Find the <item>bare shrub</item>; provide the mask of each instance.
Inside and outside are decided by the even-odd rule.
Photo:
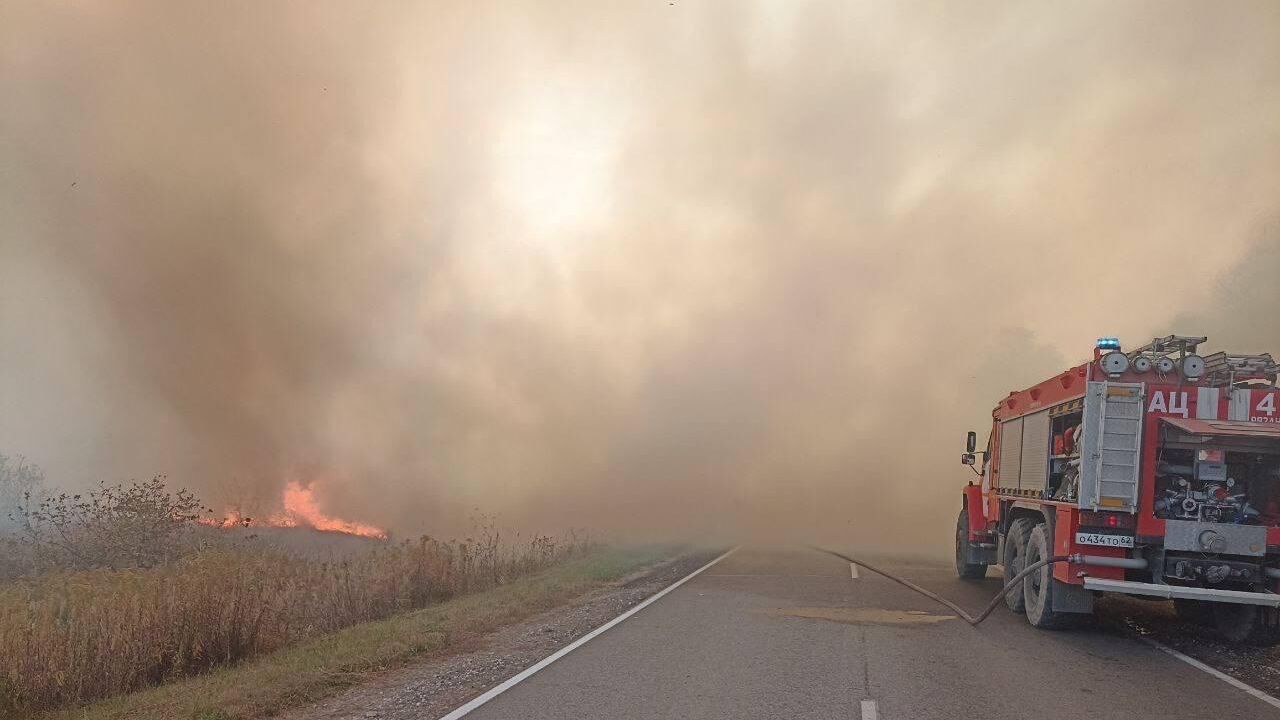
[[[30,550],[18,541],[18,534],[24,526],[21,509],[33,501],[37,502],[45,496],[45,475],[37,465],[27,462],[23,456],[9,456],[0,454],[0,582],[34,570]]]
[[[19,512],[21,507],[28,502],[28,498],[40,499],[43,495],[45,480],[44,473],[37,465],[27,462],[25,457],[0,454],[0,531],[20,526]]]
[[[97,489],[81,494],[62,493],[37,499],[27,493],[18,509],[20,540],[29,547],[37,571],[106,568],[112,569],[150,567],[179,557],[190,549],[187,532],[204,509],[196,495],[184,489],[170,491],[162,475],[148,481],[110,485],[100,484]]]

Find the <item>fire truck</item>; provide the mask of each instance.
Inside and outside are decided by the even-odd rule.
[[[1056,628],[1093,612],[1094,599],[1104,592],[1170,600],[1181,618],[1213,626],[1229,641],[1274,644],[1280,637],[1280,397],[1277,362],[1268,354],[1196,353],[1207,338],[1172,335],[1125,352],[1115,338],[1100,338],[1089,361],[1024,390],[1012,392],[994,408],[986,450],[977,451],[977,434],[970,431],[962,461],[980,477],[964,488],[956,532],[956,571],[962,579],[984,578],[989,566],[999,566],[1007,583],[1039,561],[1060,558],[1032,572],[1005,594],[1006,605],[1038,628]]]

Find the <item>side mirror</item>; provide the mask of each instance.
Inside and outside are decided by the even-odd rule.
[[[966,452],[971,454],[976,451],[977,443],[977,435],[975,431],[970,431],[967,433],[966,448]]]
[[[963,453],[961,459],[961,463],[965,465],[973,466],[976,462],[976,455],[973,453]]]

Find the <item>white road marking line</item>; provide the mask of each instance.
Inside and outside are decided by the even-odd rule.
[[[736,574],[709,572],[707,577],[724,578],[829,578],[836,577],[826,574],[758,574],[754,573],[748,574]]]
[[[629,610],[590,632],[535,664],[444,716],[439,720],[457,720],[467,715],[498,696],[609,629],[620,623],[734,553],[739,547],[734,547],[676,582],[648,598]]]
[[[861,700],[861,714],[862,720],[878,720],[878,710],[876,702],[872,700]]]
[[[850,562],[850,573],[852,579],[858,579],[859,577],[858,568],[856,564]]]
[[[1219,679],[1228,684],[1276,708],[1280,708],[1280,700],[1208,665],[1167,646],[1147,638],[1138,638],[1143,642],[1156,649]]]

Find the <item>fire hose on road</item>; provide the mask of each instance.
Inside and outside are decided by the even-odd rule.
[[[972,615],[951,601],[906,579],[876,567],[861,560],[833,550],[816,546],[808,546],[814,550],[837,557],[852,564],[870,571],[910,589],[947,607],[972,626],[976,626],[985,620],[1002,601],[1005,595],[1012,589],[1018,586],[1028,576],[1045,566],[1063,562],[1068,562],[1129,567],[1145,561],[1119,558],[1102,558],[1078,555],[1059,555],[1035,562],[1025,568],[1011,579],[977,616]]]

